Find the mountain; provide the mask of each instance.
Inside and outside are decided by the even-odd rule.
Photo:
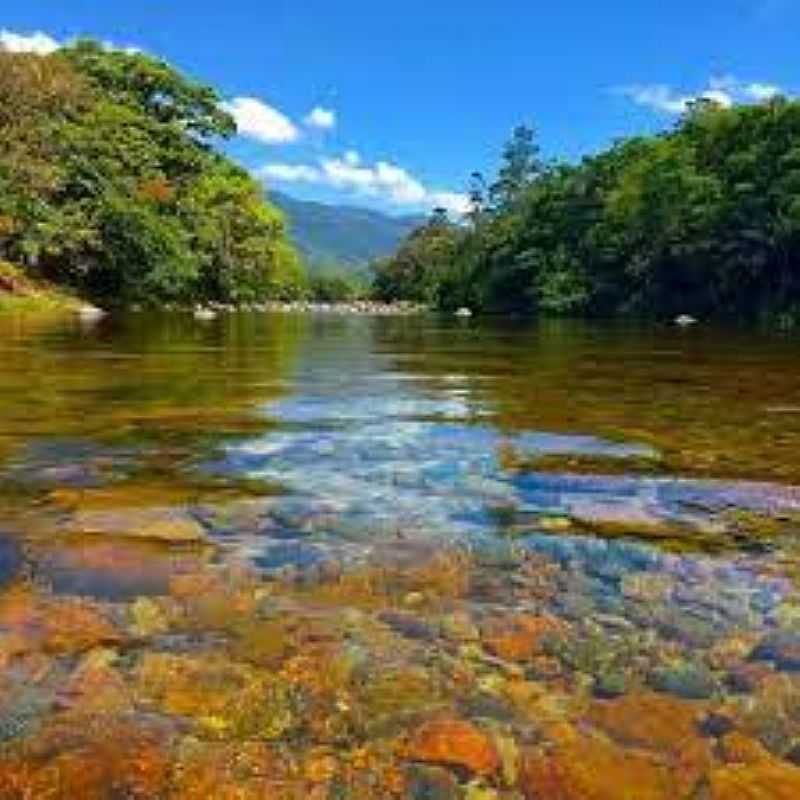
[[[394,217],[377,211],[353,206],[340,206],[299,200],[281,192],[271,191],[268,198],[285,213],[289,224],[291,237],[311,267],[327,264],[350,267],[356,270],[377,258],[392,254],[408,234],[426,221],[422,216]]]

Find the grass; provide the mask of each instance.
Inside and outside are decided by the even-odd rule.
[[[75,310],[82,303],[77,297],[53,285],[30,278],[22,268],[8,262],[0,260],[0,313],[19,312],[47,312]]]

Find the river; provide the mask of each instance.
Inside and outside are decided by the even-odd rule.
[[[800,784],[800,337],[720,328],[318,315],[234,314],[200,322],[189,315],[129,314],[87,324],[63,315],[0,318],[0,797],[30,797],[525,798],[796,797]]]

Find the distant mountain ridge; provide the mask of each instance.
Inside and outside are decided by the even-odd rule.
[[[424,216],[396,217],[369,209],[347,205],[342,206],[299,200],[281,192],[271,191],[268,198],[286,214],[291,237],[312,269],[327,264],[333,264],[358,270],[378,258],[392,254],[407,235],[426,221]]]

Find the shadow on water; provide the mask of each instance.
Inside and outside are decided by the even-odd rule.
[[[0,589],[13,578],[21,567],[21,554],[17,543],[11,539],[0,534]]]

